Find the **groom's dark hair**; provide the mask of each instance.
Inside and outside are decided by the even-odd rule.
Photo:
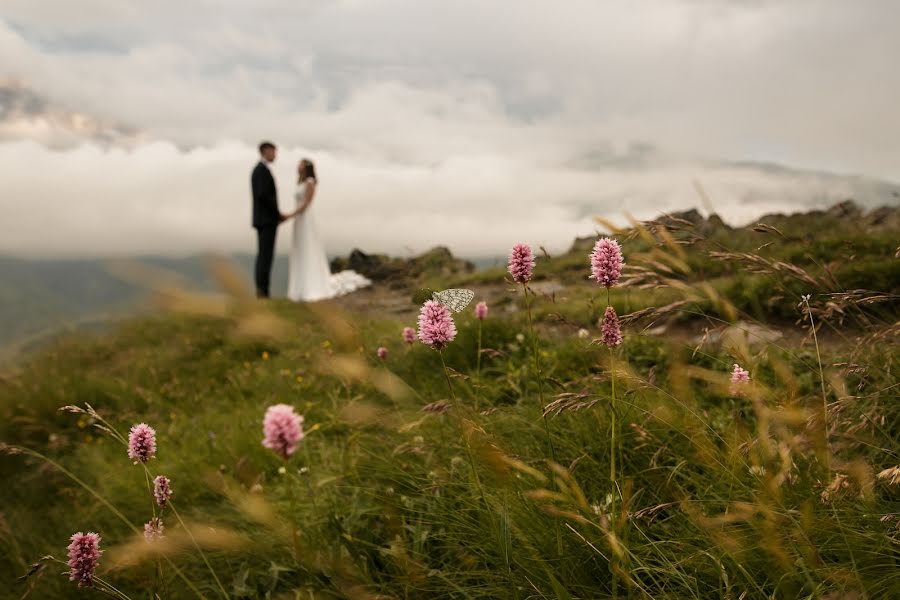
[[[263,141],[259,146],[259,151],[261,155],[266,149],[275,149],[276,147],[274,144],[268,141]]]

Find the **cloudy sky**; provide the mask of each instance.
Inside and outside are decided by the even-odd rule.
[[[593,231],[592,214],[643,216],[698,206],[742,225],[766,212],[796,210],[853,197],[868,205],[896,203],[900,189],[900,34],[900,1],[726,0],[542,0],[158,0],[150,3],[115,0],[3,0],[0,16],[0,254],[58,256],[253,250],[248,179],[261,138],[279,143],[278,181],[283,209],[292,205],[293,167],[302,155],[315,158],[321,181],[316,216],[332,254],[359,248],[401,254],[443,244],[467,256],[497,255],[519,240],[563,250],[574,236]],[[695,182],[706,191],[712,206],[701,205]]]

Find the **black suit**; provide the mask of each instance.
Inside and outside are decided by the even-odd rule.
[[[258,297],[269,297],[270,278],[275,246],[277,228],[281,221],[281,214],[278,208],[277,197],[277,191],[274,179],[268,167],[260,161],[254,169],[251,176],[251,183],[253,202],[252,225],[257,230],[258,240],[258,251],[255,268],[255,278]]]

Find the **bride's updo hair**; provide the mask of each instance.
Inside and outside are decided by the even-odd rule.
[[[302,182],[310,178],[317,182],[318,180],[316,175],[314,163],[310,160],[305,158],[300,161],[299,178],[299,182]]]

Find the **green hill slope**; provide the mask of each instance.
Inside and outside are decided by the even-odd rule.
[[[537,329],[537,364],[523,295],[496,273],[422,274],[421,283],[466,284],[492,307],[481,329],[469,310],[456,316],[458,335],[443,353],[401,341],[400,329],[416,322],[408,288],[386,285],[334,302],[301,306],[279,301],[262,304],[187,295],[169,301],[172,313],[125,322],[111,335],[84,335],[56,341],[0,381],[0,474],[0,562],[5,597],[73,598],[75,586],[59,574],[67,568],[46,558],[27,580],[15,581],[45,554],[63,560],[70,534],[96,530],[103,538],[99,576],[133,599],[155,592],[163,598],[570,598],[851,597],[890,598],[900,594],[897,566],[898,462],[897,321],[895,296],[834,297],[832,272],[855,267],[863,283],[877,284],[894,252],[876,231],[826,242],[836,229],[808,239],[781,222],[777,232],[743,232],[694,240],[703,223],[621,232],[630,286],[611,289],[612,302],[627,319],[624,344],[613,351],[593,342],[607,292],[586,280],[586,240],[566,256],[538,260],[531,306]],[[268,406],[287,403],[304,417],[305,436],[288,461],[262,446],[262,420]],[[174,496],[163,512],[166,539],[148,544],[140,531],[157,510],[146,482],[160,473],[170,478]],[[156,428],[157,453],[144,467],[132,463],[118,437],[142,421]],[[819,334],[812,338],[806,309],[789,296],[773,305],[763,291],[800,292],[807,293]],[[735,388],[728,381],[735,362],[750,370],[751,384]],[[803,273],[778,265],[795,252],[804,262]],[[774,235],[777,243],[755,254],[753,240]],[[478,337],[487,349],[477,370]],[[375,356],[379,346],[389,349],[386,361]]]

